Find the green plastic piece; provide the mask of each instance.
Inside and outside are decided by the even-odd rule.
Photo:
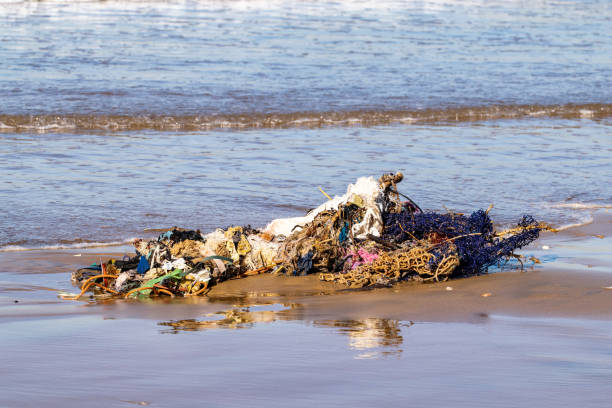
[[[143,283],[140,287],[141,288],[152,286],[163,281],[164,280],[170,278],[182,278],[187,274],[181,269],[175,269],[175,270],[165,275],[147,281]],[[219,259],[231,263],[233,263],[232,259],[226,257],[214,255],[215,256],[209,256],[203,259],[204,261],[214,259]],[[151,289],[133,292],[130,296],[146,296],[150,295]]]
[[[149,280],[144,283],[140,286],[141,288],[146,287],[152,286],[168,278],[183,277],[183,269],[175,269],[174,271],[160,277]],[[129,296],[139,295],[138,296],[142,295],[146,295],[146,296],[150,295],[151,289],[147,290],[137,291]]]

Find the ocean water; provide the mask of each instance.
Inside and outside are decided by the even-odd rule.
[[[312,112],[327,116],[334,112],[420,111],[498,105],[535,105],[602,104],[610,112],[610,78],[612,62],[612,5],[607,0],[509,1],[492,0],[358,1],[216,1],[25,1],[1,0],[0,5],[0,91],[5,125],[13,119],[19,125],[29,124],[27,115],[48,115],[46,121],[71,115],[106,115],[129,116],[146,115],[177,116],[294,114]]]
[[[169,228],[175,225],[208,231],[233,224],[263,226],[273,218],[300,215],[327,199],[318,191],[318,185],[331,195],[344,193],[346,186],[360,176],[378,176],[384,172],[401,170],[406,176],[399,189],[426,209],[469,212],[495,204],[491,216],[502,226],[517,221],[525,212],[558,226],[588,220],[593,207],[609,207],[612,202],[612,150],[609,119],[597,120],[525,119],[460,124],[362,127],[335,127],[308,129],[273,129],[178,132],[139,131],[96,134],[71,133],[61,134],[5,134],[0,137],[0,200],[3,210],[0,214],[0,244],[6,250],[33,247],[81,246],[99,242],[122,242],[133,237],[155,234],[144,230]]]
[[[612,12],[608,1],[210,1],[0,1],[0,208],[0,250],[123,242],[153,229],[177,225],[207,230],[232,224],[263,225],[275,217],[299,215],[324,200],[317,187],[338,195],[358,177],[400,170],[407,176],[400,189],[423,207],[467,212],[493,204],[495,222],[506,225],[527,212],[555,225],[585,221],[594,207],[611,207],[612,109]]]

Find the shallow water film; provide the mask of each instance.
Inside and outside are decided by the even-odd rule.
[[[609,342],[612,337],[612,327],[609,322],[569,319],[533,319],[478,315],[470,322],[414,322],[380,318],[303,320],[284,313],[288,305],[262,305],[242,308],[223,314],[224,318],[203,316],[198,319],[156,322],[148,319],[120,318],[121,311],[109,311],[103,316],[67,316],[58,320],[11,320],[3,322],[0,343],[5,350],[13,350],[3,357],[3,380],[0,402],[4,406],[62,406],[126,407],[133,405],[192,407],[194,401],[211,406],[310,406],[314,403],[323,403],[327,406],[370,406],[379,401],[400,405],[409,400],[411,406],[473,406],[532,407],[535,400],[542,407],[607,407],[612,369]]]

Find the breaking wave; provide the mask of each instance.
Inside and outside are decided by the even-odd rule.
[[[612,104],[567,104],[565,105],[506,105],[441,109],[405,110],[390,110],[386,111],[366,110],[339,112],[313,112],[234,114],[228,115],[85,115],[77,114],[55,115],[0,115],[0,132],[38,132],[119,131],[150,130],[169,131],[191,131],[217,129],[293,128],[312,128],[332,126],[372,126],[396,124],[445,123],[467,122],[506,119],[522,119],[534,117],[549,117],[569,119],[600,119],[612,117]]]
[[[137,238],[131,238],[123,241],[101,242],[96,242],[82,241],[71,243],[62,243],[50,245],[31,246],[17,245],[10,243],[0,247],[0,252],[17,252],[24,251],[49,250],[83,249],[120,246],[130,244]]]

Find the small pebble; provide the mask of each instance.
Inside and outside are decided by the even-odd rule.
[[[446,289],[446,291],[452,291],[453,289],[453,287],[447,286]]]
[[[481,294],[482,297],[490,297],[492,294],[488,292]]]
[[[18,300],[14,300],[14,303],[19,303],[19,301]]]
[[[542,248],[544,250],[549,250],[550,248],[551,247],[547,245],[543,245]]]
[[[76,254],[73,256],[77,257],[81,257],[83,255],[81,254]]]

